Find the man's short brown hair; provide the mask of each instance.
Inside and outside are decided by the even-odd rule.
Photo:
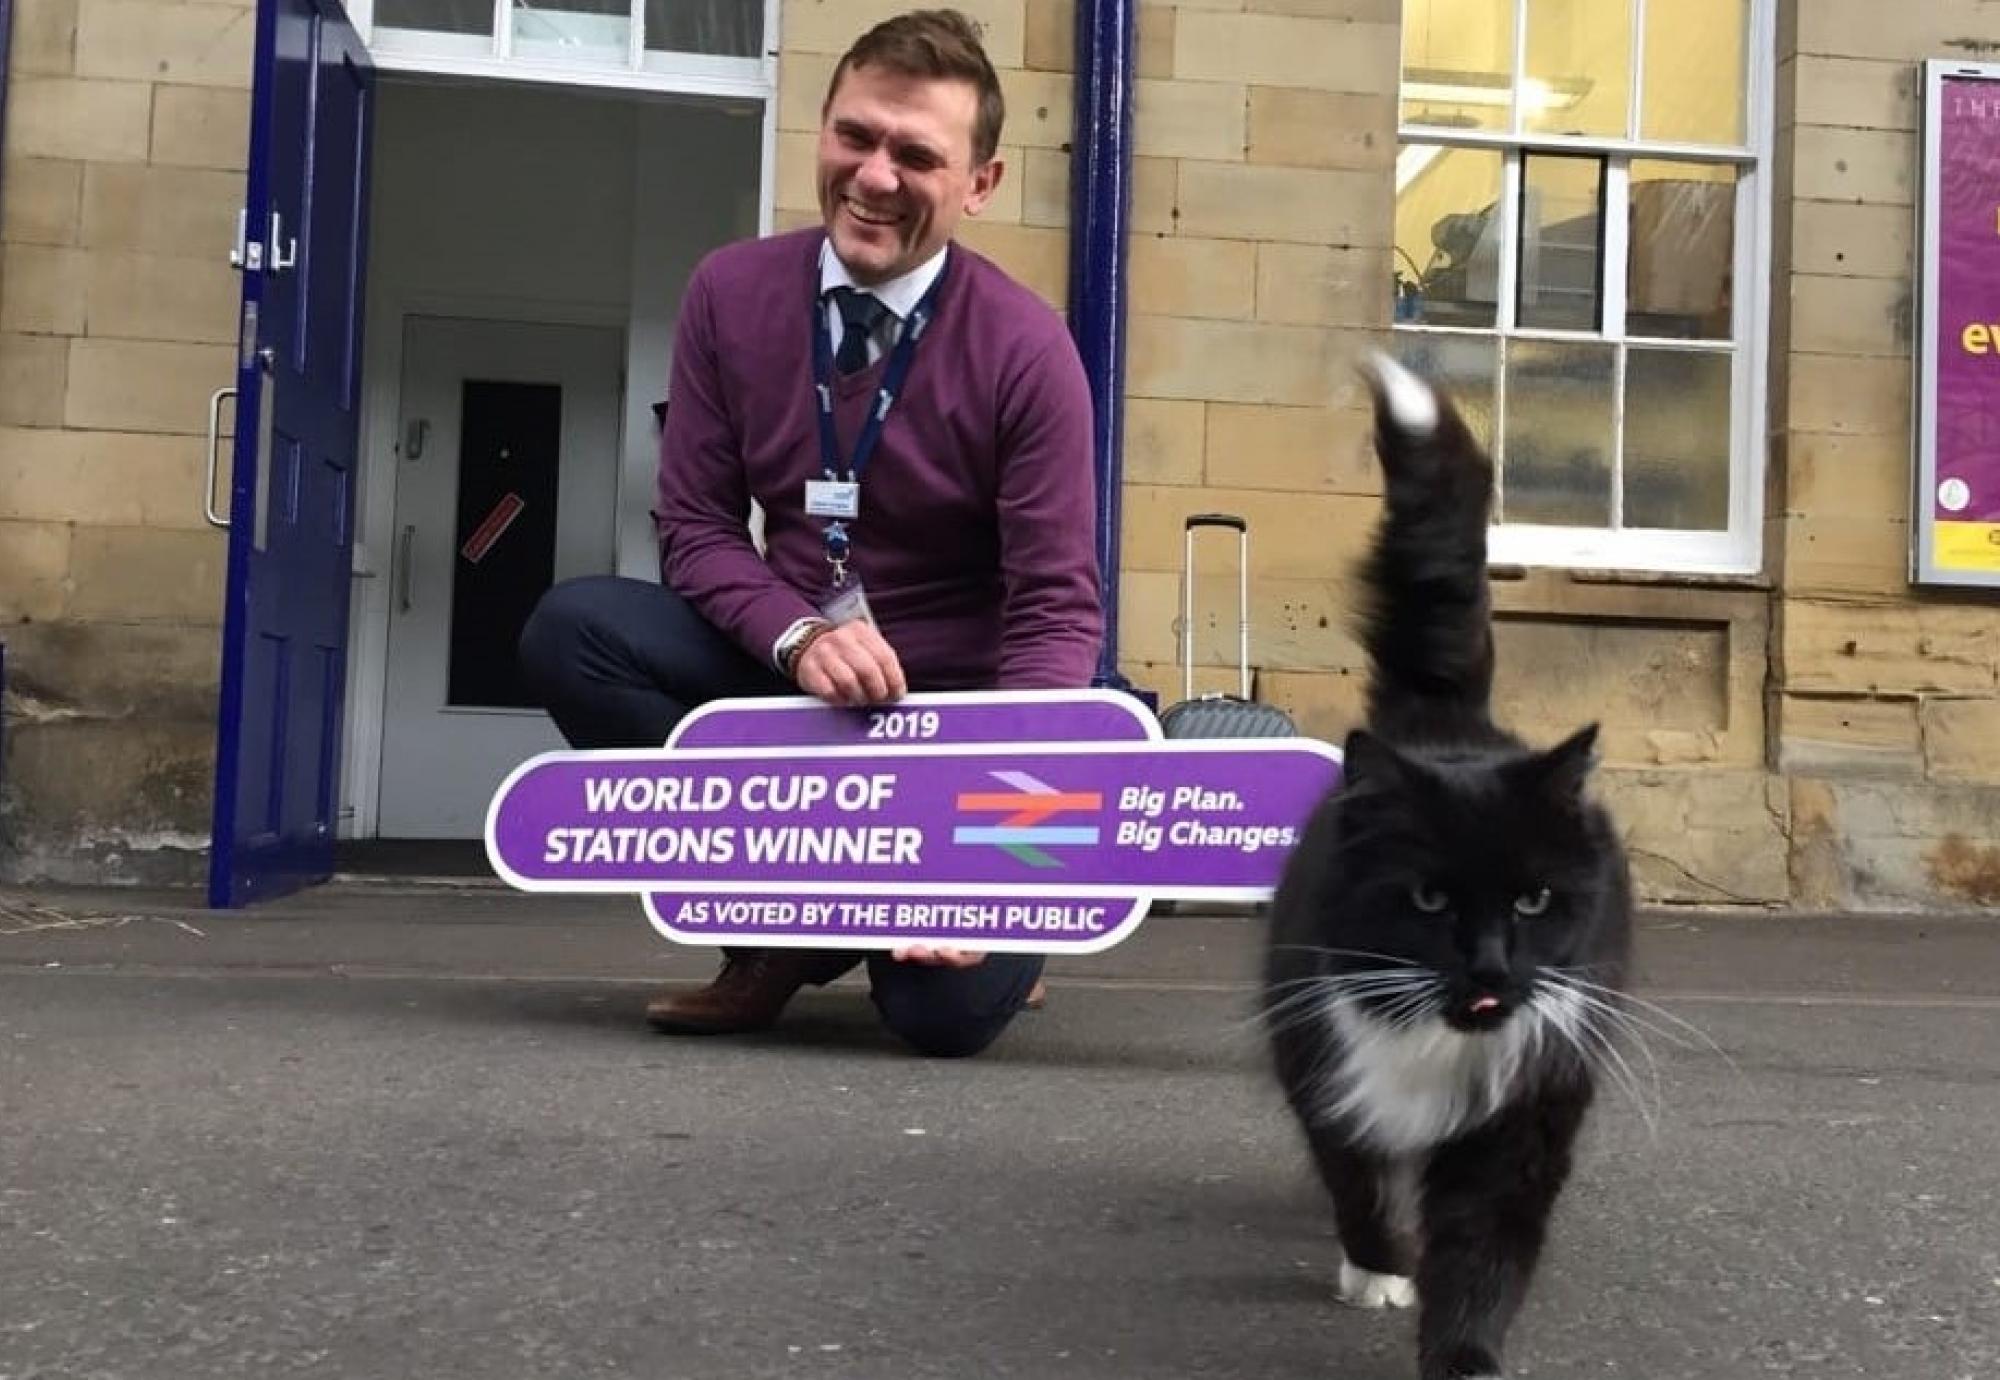
[[[977,26],[960,11],[949,9],[911,11],[884,21],[861,36],[840,60],[830,82],[825,103],[827,107],[849,68],[873,67],[911,78],[960,80],[970,83],[977,91],[978,105],[972,136],[973,167],[984,166],[997,152],[1005,116],[1004,99],[996,72],[985,54]]]

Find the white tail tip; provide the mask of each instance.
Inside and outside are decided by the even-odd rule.
[[[1429,385],[1387,354],[1375,352],[1369,357],[1368,366],[1377,382],[1391,420],[1406,434],[1420,438],[1432,434],[1438,427],[1441,413],[1439,400],[1435,392]]]

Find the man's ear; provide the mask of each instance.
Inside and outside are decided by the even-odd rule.
[[[991,200],[1003,179],[1006,170],[1004,159],[997,154],[974,172],[964,203],[964,212],[968,215],[977,216]]]

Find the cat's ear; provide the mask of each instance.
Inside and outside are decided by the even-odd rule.
[[[1406,764],[1401,755],[1386,741],[1364,729],[1357,728],[1350,732],[1343,747],[1342,773],[1343,789],[1349,792],[1396,788],[1406,782]]]
[[[1534,760],[1535,774],[1548,798],[1567,805],[1580,801],[1587,780],[1597,761],[1596,746],[1599,735],[1599,724],[1591,723]]]

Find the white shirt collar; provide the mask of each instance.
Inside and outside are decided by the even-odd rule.
[[[820,255],[820,293],[822,297],[833,288],[847,286],[872,293],[894,314],[898,321],[906,320],[943,269],[949,245],[941,248],[928,260],[906,273],[879,285],[863,288],[855,281],[828,241],[823,240]]]

